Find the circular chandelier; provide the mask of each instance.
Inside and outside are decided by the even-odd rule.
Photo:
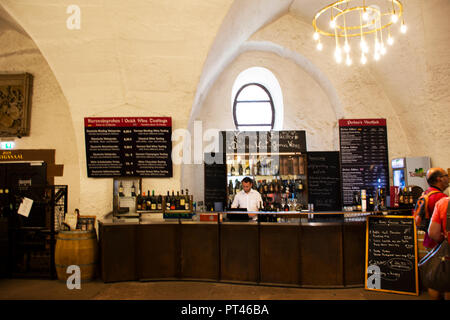
[[[371,55],[376,62],[387,52],[386,44],[390,46],[394,44],[394,38],[391,32],[391,27],[401,20],[400,33],[405,33],[407,29],[403,16],[403,6],[401,2],[397,0],[339,0],[325,7],[316,13],[313,21],[314,33],[313,37],[316,42],[316,49],[320,51],[324,48],[320,36],[333,37],[335,41],[334,57],[337,63],[341,63],[345,56],[345,62],[349,66],[353,63],[352,56],[359,55],[361,64],[366,64]],[[355,38],[357,49],[352,49],[351,44],[355,44]]]

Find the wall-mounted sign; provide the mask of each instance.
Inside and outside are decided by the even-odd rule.
[[[85,118],[85,136],[87,167],[88,177],[114,177],[121,176],[144,177],[172,177],[172,144],[171,140],[172,130],[171,117],[109,117],[107,118]]]
[[[352,205],[353,199],[353,192],[365,189],[369,194],[378,188],[389,188],[389,168],[386,119],[340,119],[339,124],[341,164],[342,178],[343,206],[347,206]]]
[[[284,153],[286,152],[291,153],[295,152],[299,153],[303,153],[307,151],[306,140],[306,132],[302,130],[294,130],[290,131],[262,131],[258,132],[254,131],[221,131],[223,141],[225,145],[225,151],[227,154],[238,153]]]

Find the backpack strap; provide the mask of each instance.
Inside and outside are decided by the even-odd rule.
[[[446,236],[447,238],[447,234],[450,230],[449,230],[450,228],[450,224],[449,226],[450,222],[450,197],[448,200],[447,216],[446,232]]]

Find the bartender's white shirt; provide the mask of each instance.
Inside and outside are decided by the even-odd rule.
[[[253,189],[251,189],[248,194],[244,192],[246,191],[242,190],[235,195],[233,202],[231,206],[233,208],[247,208],[247,211],[259,211],[259,206],[260,202],[262,205],[262,200],[261,196],[259,192]]]

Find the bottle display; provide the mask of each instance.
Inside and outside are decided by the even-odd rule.
[[[122,220],[132,221],[134,222],[139,221],[139,215],[138,211],[142,211],[142,208],[146,199],[141,192],[141,178],[119,177],[113,179],[113,221]]]
[[[307,207],[308,200],[306,183],[307,179],[306,174],[306,164],[305,155],[298,154],[294,155],[260,155],[230,156],[227,160],[227,164],[234,163],[227,166],[227,204],[230,207],[235,195],[242,190],[241,180],[247,176],[253,179],[253,188],[260,193],[263,200],[261,207],[261,211],[298,211]],[[274,217],[265,214],[262,221],[274,221]]]

